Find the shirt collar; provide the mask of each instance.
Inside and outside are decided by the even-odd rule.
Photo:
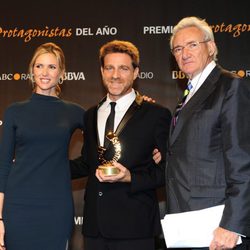
[[[199,88],[206,79],[211,72],[214,68],[216,65],[215,61],[211,61],[202,71],[191,80],[191,83],[193,87],[192,87],[191,91]]]
[[[120,98],[116,101],[116,105],[115,109],[118,110],[122,110],[126,108],[132,104],[136,97],[136,94],[134,89],[132,89],[132,91],[125,95]],[[105,110],[106,109],[109,107],[109,103],[112,102],[113,102],[109,97],[108,93],[107,96],[106,100],[103,104],[102,106]]]

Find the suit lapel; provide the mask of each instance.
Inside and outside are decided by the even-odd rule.
[[[170,137],[169,142],[171,146],[174,143],[181,131],[185,126],[186,121],[191,117],[196,109],[196,107],[200,107],[200,106],[214,90],[216,86],[215,82],[216,83],[221,73],[220,67],[216,66],[207,78],[202,85],[187,103],[182,109],[179,116],[178,117],[178,121]],[[172,126],[174,125],[171,125],[171,127],[170,131],[172,131]]]
[[[143,101],[143,97],[137,92],[136,93],[136,98],[135,100],[131,105],[125,114],[118,126],[115,132],[116,135],[118,136],[124,128],[125,127],[127,123],[134,114],[140,107]]]

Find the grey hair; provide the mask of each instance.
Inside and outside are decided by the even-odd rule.
[[[186,17],[181,20],[174,26],[172,34],[170,38],[170,45],[171,51],[173,48],[173,41],[176,34],[176,33],[182,29],[190,27],[195,27],[197,28],[203,33],[205,42],[206,41],[211,41],[215,42],[214,37],[213,31],[212,30],[208,23],[203,19],[196,17],[192,16],[190,17]],[[215,43],[215,50],[213,56],[213,60],[217,60],[218,49]]]

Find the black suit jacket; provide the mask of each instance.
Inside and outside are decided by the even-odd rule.
[[[250,236],[250,118],[250,83],[243,80],[217,66],[216,66],[199,89],[184,107],[178,117],[178,121],[175,128],[170,136],[166,175],[167,207],[167,212],[172,213],[181,212],[205,208],[221,204],[226,204],[221,221],[220,226],[229,230]]]
[[[83,176],[88,176],[88,180],[85,194],[83,232],[84,236],[96,236],[100,233],[104,237],[116,239],[139,238],[152,237],[160,232],[160,222],[158,202],[156,194],[156,188],[165,184],[165,159],[157,166],[152,159],[152,152],[154,148],[159,148],[163,155],[166,153],[167,141],[171,119],[171,114],[169,110],[158,105],[146,102],[138,103],[134,102],[132,105],[134,110],[132,114],[122,129],[118,126],[118,136],[122,146],[122,152],[121,157],[118,161],[130,170],[132,178],[131,183],[100,183],[95,175],[96,168],[100,165],[98,158],[97,107],[88,110],[85,114],[84,144],[81,157],[71,163],[72,177],[77,178]],[[125,115],[126,118],[128,111]]]

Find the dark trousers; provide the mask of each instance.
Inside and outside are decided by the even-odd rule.
[[[154,238],[138,239],[128,239],[124,240],[116,239],[108,239],[101,237],[91,238],[93,237],[85,237],[84,240],[84,250],[155,250],[155,247]]]

